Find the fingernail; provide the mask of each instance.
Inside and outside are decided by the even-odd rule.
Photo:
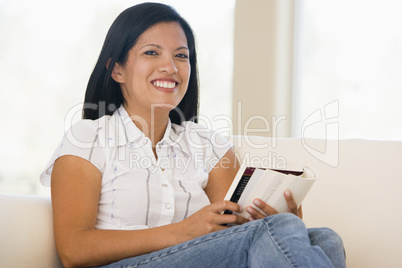
[[[261,204],[261,203],[258,199],[254,199],[256,200],[253,200],[253,202],[256,206],[260,206]]]
[[[250,216],[251,217],[248,217],[249,222],[250,221],[254,221],[255,219],[254,218]]]
[[[252,207],[248,207],[246,208],[247,212],[252,213],[254,212],[254,209]]]
[[[285,190],[285,195],[288,197],[290,197],[291,194],[289,190]]]

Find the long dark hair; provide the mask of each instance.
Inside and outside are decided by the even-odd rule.
[[[199,98],[199,88],[195,39],[191,28],[187,22],[171,7],[167,5],[156,3],[142,3],[129,8],[122,12],[113,23],[108,32],[97,62],[91,75],[87,86],[83,110],[83,118],[95,120],[105,115],[112,115],[114,111],[124,103],[124,99],[119,84],[112,79],[111,74],[114,66],[116,62],[124,64],[128,57],[128,51],[134,46],[140,35],[152,26],[161,22],[177,22],[182,28],[186,36],[190,55],[189,54],[191,70],[188,87],[187,91],[182,100],[176,108],[170,112],[169,116],[172,122],[178,124],[185,120],[190,120],[197,123]]]

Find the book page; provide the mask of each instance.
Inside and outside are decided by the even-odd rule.
[[[316,179],[315,177],[313,178],[302,178],[293,180],[288,189],[292,192],[294,199],[298,206],[299,207],[314,183]]]
[[[298,206],[299,206],[315,181],[315,178],[305,178],[301,176],[288,175],[270,170],[265,170],[251,191],[247,195],[242,195],[241,199],[245,201],[240,204],[243,208],[248,206],[252,206],[257,209],[252,203],[255,198],[259,198],[279,212],[279,213],[288,211],[287,203],[284,197],[284,192],[287,188],[291,191]],[[244,210],[240,215],[247,218],[250,215]],[[305,174],[312,176],[316,174],[306,167],[309,171]]]

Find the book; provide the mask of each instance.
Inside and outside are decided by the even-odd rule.
[[[252,202],[255,198],[259,198],[272,207],[279,213],[286,212],[289,210],[284,195],[284,190],[290,189],[298,208],[316,180],[316,174],[311,168],[304,166],[299,168],[285,169],[273,169],[242,166],[239,170],[226,195],[224,200],[229,200],[237,203],[244,208],[243,212],[238,214],[246,218],[250,216],[245,209],[248,205],[258,209]],[[224,214],[231,214],[231,211],[225,211]]]

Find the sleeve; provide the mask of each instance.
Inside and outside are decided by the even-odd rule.
[[[233,144],[228,140],[230,139],[225,137],[220,134],[221,133],[215,132],[211,132],[210,141],[211,139],[211,145],[210,150],[207,150],[207,156],[205,164],[206,168],[208,172],[209,173],[222,158],[227,152],[229,149],[233,148]]]
[[[80,120],[68,130],[47,165],[45,169],[40,176],[40,180],[43,186],[51,186],[51,175],[54,163],[59,157],[66,155],[72,155],[80,157],[92,163],[103,174],[105,163],[105,155],[100,142],[99,133],[102,128],[97,127],[96,121],[90,120]]]
[[[189,134],[188,140],[192,142],[195,146],[193,146],[203,151],[203,158],[204,166],[205,170],[209,173],[214,167],[222,158],[231,147],[232,149],[233,145],[229,139],[223,136],[217,131],[213,131],[209,129],[198,124],[192,122],[188,122],[187,128],[190,129]]]

